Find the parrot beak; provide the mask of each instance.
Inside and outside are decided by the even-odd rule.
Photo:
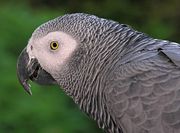
[[[26,51],[26,47],[21,53],[18,59],[17,66],[17,74],[19,81],[24,88],[27,93],[31,95],[32,95],[31,89],[30,88],[30,84],[28,84],[29,78],[30,80],[28,70],[27,68],[29,63],[29,57],[27,52]]]
[[[34,81],[39,84],[42,85],[46,85],[57,84],[56,80],[47,72],[43,69],[42,68],[39,63],[37,59],[35,58],[33,58],[29,59],[29,56],[25,48],[21,53],[18,59],[17,64],[17,74],[19,81],[25,90],[28,94],[32,95],[31,89],[30,88],[30,84],[28,82],[29,80]]]

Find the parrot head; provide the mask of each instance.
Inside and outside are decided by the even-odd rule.
[[[18,78],[21,84],[24,88],[30,95],[32,94],[30,88],[30,86],[28,82],[30,80],[42,85],[54,84],[58,84],[57,83],[56,77],[59,78],[61,72],[63,71],[63,73],[68,69],[67,64],[68,60],[76,48],[77,44],[76,40],[71,36],[63,31],[57,30],[58,29],[57,24],[53,23],[58,20],[60,19],[58,18],[54,20],[52,20],[42,25],[34,31],[28,43],[28,44],[21,53],[18,59],[17,64],[17,72]]]
[[[118,28],[127,28],[123,25],[120,25],[113,21],[109,21],[92,15],[80,13],[76,13],[74,14],[69,14],[56,18],[45,23],[39,26],[33,33],[27,45],[22,52],[19,57],[17,64],[17,74],[20,82],[26,91],[31,94],[30,88],[28,82],[30,80],[34,81],[37,83],[46,85],[49,84],[57,84],[61,86],[67,93],[72,93],[79,88],[79,84],[83,84],[85,76],[87,76],[87,83],[92,81],[87,75],[87,73],[95,73],[95,71],[100,71],[103,67],[98,69],[96,68],[100,67],[99,60],[105,60],[104,57],[108,57],[110,53],[115,48],[108,44],[112,44],[118,40],[108,38],[107,29],[108,30],[113,25],[115,29],[112,30],[119,32]],[[110,34],[114,35],[118,36],[118,34]],[[112,32],[110,29],[108,32]],[[119,27],[114,26],[118,25]]]

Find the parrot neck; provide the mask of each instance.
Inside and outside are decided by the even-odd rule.
[[[99,41],[92,41],[95,43],[90,44],[88,43],[87,45],[83,43],[84,46],[80,47],[73,55],[73,59],[69,61],[67,72],[63,71],[61,77],[58,77],[59,83],[67,94],[68,95],[73,98],[74,102],[77,103],[84,112],[98,123],[99,127],[106,129],[111,129],[110,126],[112,126],[113,120],[109,114],[106,105],[106,98],[104,90],[107,81],[109,77],[107,76],[114,70],[114,66],[120,61],[127,50],[125,47],[133,45],[133,42],[138,41],[139,38],[142,38],[142,34],[128,28],[123,29],[125,30],[114,30],[113,36],[111,38],[107,38],[109,34],[103,36],[103,35],[99,36]],[[113,128],[121,133],[121,129],[118,127]],[[102,125],[102,123],[106,123],[106,125]],[[109,120],[109,123],[106,122]]]

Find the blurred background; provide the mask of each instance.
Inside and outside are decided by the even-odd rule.
[[[103,133],[97,126],[94,121],[90,120],[86,115],[82,113],[69,97],[67,97],[63,91],[57,87],[51,86],[47,87],[39,86],[35,84],[32,84],[32,90],[33,94],[32,96],[28,96],[18,82],[16,75],[16,62],[21,50],[25,47],[31,34],[36,27],[48,20],[67,13],[79,12],[83,12],[96,15],[117,21],[121,23],[126,23],[135,29],[146,33],[155,38],[166,39],[180,43],[180,0],[58,0],[6,0],[0,0],[0,70],[1,74],[0,81],[0,133],[76,133]]]

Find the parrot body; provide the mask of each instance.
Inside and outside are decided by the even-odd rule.
[[[143,33],[134,30],[128,26],[114,21],[108,20],[91,15],[80,13],[75,14],[70,14],[59,17],[44,24],[37,28],[32,35],[27,46],[22,52],[17,63],[18,75],[19,80],[27,92],[31,94],[30,88],[27,82],[29,79],[40,84],[58,84],[74,101],[87,115],[96,121],[100,128],[109,133],[180,133],[180,44],[164,40],[154,39]]]

